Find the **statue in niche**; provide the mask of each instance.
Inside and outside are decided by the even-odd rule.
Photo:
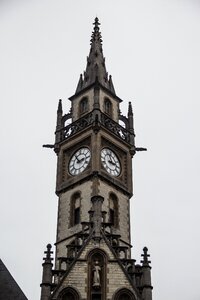
[[[100,268],[99,261],[97,260],[94,261],[93,274],[93,287],[96,288],[100,288],[101,285],[100,282],[101,266]]]

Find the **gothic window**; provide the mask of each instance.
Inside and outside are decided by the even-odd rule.
[[[114,227],[118,227],[119,223],[118,225],[118,200],[117,196],[113,193],[110,193],[109,198],[109,222],[113,224]]]
[[[110,116],[112,116],[112,105],[111,101],[107,98],[105,98],[104,105],[104,112]]]
[[[59,295],[59,300],[79,300],[80,298],[78,294],[75,289],[74,289],[70,287],[71,288],[68,288],[61,292],[60,297]]]
[[[116,300],[135,300],[135,298],[133,294],[130,290],[126,289],[122,289],[118,291],[113,299]]]
[[[122,294],[119,298],[119,300],[131,300],[131,297],[130,296],[126,294]]]
[[[81,200],[81,196],[79,192],[77,192],[72,196],[71,201],[70,218],[71,218],[70,221],[70,225],[73,226],[74,226],[80,223],[80,212]]]
[[[67,292],[62,298],[62,300],[75,300],[75,299],[74,295],[70,292]]]
[[[97,295],[99,294],[95,295],[96,294],[93,295],[92,296],[92,300],[101,300],[102,299],[101,295]]]
[[[88,99],[89,98],[85,97],[80,101],[80,108],[79,106],[80,115],[86,113],[88,110]]]

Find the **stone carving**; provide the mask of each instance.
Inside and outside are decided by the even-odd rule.
[[[101,268],[99,264],[99,261],[97,260],[95,260],[93,270],[93,287],[96,288],[100,288],[101,284],[100,281],[101,272]]]

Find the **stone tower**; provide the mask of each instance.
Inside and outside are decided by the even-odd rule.
[[[57,112],[57,122],[54,145],[43,145],[53,148],[58,157],[57,168],[57,174],[56,193],[58,197],[58,209],[56,247],[54,269],[52,262],[51,253],[51,244],[47,245],[43,266],[43,276],[41,286],[41,300],[57,299],[62,300],[70,299],[95,300],[127,300],[131,299],[138,300],[152,300],[152,291],[148,251],[146,246],[143,251],[141,264],[135,264],[135,260],[131,258],[130,225],[130,199],[133,193],[132,180],[132,159],[136,151],[147,149],[135,148],[135,139],[132,107],[129,101],[127,118],[120,113],[120,104],[122,100],[116,95],[112,79],[107,73],[102,48],[102,42],[98,18],[95,18],[94,27],[91,38],[91,46],[85,73],[81,75],[74,95],[69,98],[71,102],[71,108],[69,113],[63,114],[62,103],[60,99]]]

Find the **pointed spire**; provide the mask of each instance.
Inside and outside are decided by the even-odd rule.
[[[114,86],[112,81],[112,77],[110,74],[109,79],[109,88],[115,95],[115,91]]]
[[[91,46],[89,55],[87,58],[87,62],[86,69],[84,73],[84,75],[81,75],[77,86],[76,93],[80,92],[80,91],[93,83],[98,80],[98,82],[115,94],[115,91],[111,76],[110,76],[108,81],[108,74],[106,70],[105,61],[105,59],[103,55],[102,42],[102,38],[99,25],[100,25],[99,20],[96,16],[94,23],[93,24],[94,26],[93,31],[91,37],[90,44]]]
[[[83,77],[81,73],[80,76],[78,84],[76,89],[76,93],[79,93],[77,92],[81,91],[83,83]]]
[[[60,113],[64,112],[62,110],[62,100],[60,98],[59,100],[57,112]]]
[[[133,113],[132,106],[131,102],[129,102],[128,111],[128,116],[133,116]]]
[[[63,113],[62,106],[62,101],[60,98],[59,100],[57,112],[57,119],[55,135],[55,145],[54,150],[57,154],[59,147],[58,149],[58,145],[61,141],[62,137],[62,130],[61,132],[62,124],[62,117]]]
[[[133,113],[132,106],[131,102],[129,102],[128,109],[128,128],[130,132],[129,139],[130,144],[134,146],[135,148],[135,139],[134,126],[134,122]],[[135,149],[134,148],[132,156],[135,152]]]

